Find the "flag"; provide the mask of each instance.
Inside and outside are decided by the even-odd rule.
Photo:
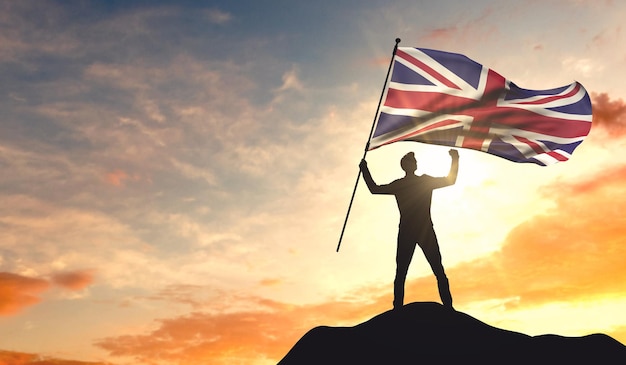
[[[384,102],[380,109],[368,148],[372,150],[384,145],[399,141],[412,141],[480,150],[515,162],[534,163],[544,166],[569,159],[574,150],[590,132],[592,112],[590,99],[583,85],[577,82],[551,90],[530,90],[521,88],[494,71],[460,54],[420,48],[398,47],[395,54],[391,73],[384,92]]]

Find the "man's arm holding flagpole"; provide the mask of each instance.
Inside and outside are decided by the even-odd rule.
[[[390,185],[380,185],[376,184],[368,168],[367,162],[363,158],[359,165],[361,173],[366,184],[369,190],[373,194],[393,194],[393,192],[386,188]]]

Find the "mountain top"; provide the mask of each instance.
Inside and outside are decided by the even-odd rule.
[[[464,313],[448,309],[440,304],[432,302],[418,302],[405,305],[402,309],[387,311],[353,327],[338,327],[320,326],[312,329],[299,340],[278,365],[326,364],[415,364],[432,362],[437,364],[464,363],[499,364],[523,363],[542,364],[558,364],[607,363],[626,364],[626,346],[606,334],[595,334],[579,337],[569,337],[550,335],[531,336],[490,326]]]

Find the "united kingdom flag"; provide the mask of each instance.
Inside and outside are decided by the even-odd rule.
[[[575,149],[589,133],[591,127],[592,111],[590,99],[584,87],[579,82],[549,90],[530,90],[521,88],[492,70],[460,54],[419,48],[399,47],[394,56],[393,68],[385,90],[384,103],[380,110],[368,149],[370,150],[398,141],[413,141],[479,150],[517,162],[529,162],[544,166],[568,160]]]

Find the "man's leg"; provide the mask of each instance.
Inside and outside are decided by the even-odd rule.
[[[449,287],[449,282],[444,270],[442,263],[442,259],[439,248],[438,242],[433,228],[430,229],[419,243],[426,258],[429,263],[434,274],[437,280],[439,293],[443,304],[447,307],[452,308],[452,298]]]
[[[402,308],[404,301],[404,290],[405,282],[409,266],[415,249],[416,243],[415,241],[400,232],[398,236],[396,259],[397,267],[394,282],[394,298],[393,305],[394,309],[398,309]]]

